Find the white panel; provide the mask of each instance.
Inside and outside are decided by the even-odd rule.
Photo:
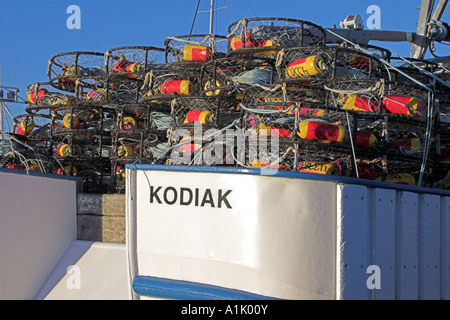
[[[379,300],[391,300],[395,299],[395,227],[396,205],[396,194],[395,190],[381,189],[371,189],[371,249],[372,255],[371,260],[371,264],[380,267],[380,280],[381,288],[372,289],[371,298]]]
[[[419,275],[418,238],[419,198],[417,194],[409,192],[399,192],[398,208],[397,239],[397,269],[397,286],[396,299],[403,300],[417,300],[419,297]]]
[[[137,246],[138,275],[148,275],[210,284],[289,299],[335,299],[336,224],[335,212],[336,202],[336,183],[251,175],[158,171],[137,171],[136,205],[137,213]],[[223,201],[219,209],[219,194],[223,195],[230,190],[227,197],[231,209]],[[201,206],[208,189],[214,203],[208,202]],[[183,204],[180,200],[182,187],[183,191]],[[153,204],[149,199],[153,189]]]
[[[353,185],[338,185],[337,190],[337,221],[338,237],[337,244],[338,266],[341,266],[337,270],[337,298],[344,300],[365,300],[370,298],[369,291],[366,284],[368,276],[366,272],[369,264],[368,231],[369,225],[368,198],[368,191],[366,187]]]
[[[450,197],[441,197],[441,258],[440,262],[441,280],[441,300],[450,300]]]
[[[420,195],[420,228],[419,232],[420,236],[420,267],[419,271],[420,279],[420,286],[419,291],[421,300],[436,300],[440,299],[440,213],[440,197],[436,195]]]
[[[42,298],[46,300],[130,300],[130,292],[128,286],[126,254],[125,244],[99,242],[77,241],[73,241],[60,260],[56,265],[54,271],[55,277],[58,281],[54,285],[54,280],[47,284],[52,289]],[[69,266],[74,266],[68,273],[67,270]],[[37,298],[42,299],[39,295]]]
[[[46,177],[1,172],[0,177],[0,299],[33,299],[70,243],[76,239],[76,181],[72,180],[54,179]]]

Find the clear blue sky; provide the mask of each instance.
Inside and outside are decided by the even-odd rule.
[[[43,0],[0,0],[0,56],[2,84],[20,88],[20,96],[25,98],[27,85],[36,81],[46,82],[47,61],[57,53],[75,51],[90,51],[103,52],[111,48],[128,45],[144,45],[162,47],[165,39],[170,36],[189,34],[198,0]],[[230,7],[217,13],[217,21],[216,34],[226,35],[228,25],[245,17],[284,17],[310,21],[324,27],[331,27],[337,25],[348,15],[359,13],[366,22],[370,15],[366,9],[371,5],[378,5],[381,10],[381,29],[415,32],[422,0],[230,0],[216,0],[216,7]],[[66,13],[67,7],[73,4],[81,8],[81,30],[69,30],[65,24],[70,15]],[[208,34],[209,15],[201,12],[197,17],[193,33]],[[411,49],[409,44],[398,44],[382,43],[402,56],[408,56]],[[450,55],[450,47],[439,45],[437,55]],[[201,0],[200,10],[208,10],[210,0]],[[447,8],[442,21],[450,22],[450,8]],[[7,104],[13,113],[17,114],[19,105]],[[23,104],[20,111],[24,110]]]

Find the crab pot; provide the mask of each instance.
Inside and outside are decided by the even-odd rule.
[[[124,46],[107,50],[105,54],[106,62],[106,66],[109,75],[124,77],[130,79],[136,79],[144,77],[146,73],[153,69],[159,68],[164,64],[165,50],[162,48],[142,46]]]
[[[310,22],[295,19],[277,18],[262,18],[248,18],[234,22],[228,26],[228,34],[230,34],[228,46],[228,54],[241,54],[247,52],[264,52],[265,49],[273,50],[266,55],[278,53],[272,49],[284,47],[284,48],[308,46],[325,46],[326,33],[323,28]]]
[[[83,52],[73,52],[61,53],[54,56],[49,60],[48,70],[47,75],[50,81],[54,81],[55,87],[61,90],[72,92],[75,87],[75,83],[80,77],[93,76],[104,76],[107,74],[104,60],[104,53],[96,52]]]
[[[200,66],[205,62],[209,61],[214,58],[225,56],[227,49],[227,37],[219,35],[194,34],[192,35],[183,35],[168,37],[165,41],[165,62],[169,64],[174,63],[181,63],[193,66]]]

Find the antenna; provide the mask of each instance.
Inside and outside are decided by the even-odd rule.
[[[215,12],[221,10],[229,8],[226,6],[221,8],[215,9],[215,2],[216,1],[212,0],[210,2],[210,7],[208,11],[199,11],[196,13],[209,13],[210,17],[209,26],[209,34],[213,34],[214,30],[213,32],[214,18]]]

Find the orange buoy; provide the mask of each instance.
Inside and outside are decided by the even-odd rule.
[[[132,78],[138,78],[144,71],[144,67],[139,63],[129,63],[124,69],[125,72],[129,72],[131,74],[127,74],[127,77]]]
[[[42,101],[46,96],[48,92],[45,88],[41,88],[37,90],[37,94],[36,94],[38,103],[39,102]],[[27,93],[27,98],[29,103],[32,104],[36,104],[35,93],[36,93],[35,88]]]
[[[189,112],[186,116],[185,121],[184,119],[183,124],[194,122],[199,122],[203,124],[213,124],[215,120],[214,112],[210,111],[209,111],[194,110]]]
[[[63,118],[63,124],[66,129],[79,129],[81,128],[79,120],[77,116],[73,114],[66,114]]]
[[[368,131],[364,130],[357,131],[355,146],[365,148],[369,148],[373,147],[377,139],[376,139],[375,135]]]
[[[368,71],[368,70],[376,68],[379,64],[374,60],[368,57],[358,54],[354,54],[347,60],[347,64],[352,67],[359,70]]]
[[[265,41],[258,42],[256,45],[257,47],[262,48],[266,48],[275,47],[276,45],[274,41],[270,40],[263,40]],[[279,52],[276,50],[267,50],[269,51],[259,52],[256,54],[259,56],[266,56],[275,55]]]
[[[275,127],[261,123],[259,125],[260,129],[259,130],[259,134],[265,136],[269,136],[287,138],[291,136],[292,132],[291,130],[280,128]]]
[[[199,61],[203,62],[208,61],[211,59],[212,55],[212,51],[210,47],[200,45],[186,44],[183,50],[183,57],[184,61]]]
[[[22,170],[25,168],[21,165],[16,164],[12,164],[8,166],[5,168],[12,169]]]
[[[359,165],[358,163],[357,167],[358,171],[358,175],[360,179],[373,180],[375,180],[377,177],[378,179],[378,174],[374,169],[369,166],[365,165]]]
[[[56,173],[62,175],[66,175],[64,174],[70,175],[71,171],[73,176],[77,176],[78,172],[77,168],[69,166],[64,166],[62,170],[62,168],[58,168],[56,172]]]
[[[287,77],[291,78],[306,77],[310,77],[319,75],[323,73],[326,69],[324,61],[322,57],[315,55],[296,60],[290,63],[287,68],[285,72]]]
[[[160,85],[160,91],[164,94],[173,94],[190,95],[191,93],[192,86],[192,82],[188,80],[168,80],[166,81]]]
[[[416,98],[408,96],[388,95],[382,99],[383,112],[389,112],[395,114],[411,115],[415,115],[427,109],[425,103]]]
[[[72,154],[72,147],[68,144],[61,144],[57,149],[57,155],[60,156],[64,157],[67,156],[71,156]]]
[[[378,112],[379,110],[379,104],[376,100],[367,98],[367,97],[356,95],[351,94],[346,97],[346,98],[344,103],[342,107],[345,109],[350,110],[360,111],[371,112]]]
[[[256,42],[253,38],[253,37],[250,33],[246,33],[245,41],[245,45],[244,45],[242,40],[243,40],[240,35],[234,35],[234,36],[230,38],[230,45],[232,50],[236,50],[241,49],[244,47],[249,48],[254,47],[256,46]]]
[[[32,131],[35,127],[35,124],[33,120],[34,119],[28,118],[26,119],[25,119],[20,122],[20,126],[17,128],[16,133],[22,135],[27,135],[32,132]]]
[[[390,145],[391,144],[395,146],[400,147],[407,151],[416,150],[420,150],[421,146],[420,140],[416,138],[412,139],[410,139],[394,141],[390,141]]]
[[[301,161],[303,162],[299,162],[299,172],[308,173],[312,173],[326,175],[333,175],[336,171],[336,165],[335,163],[331,163],[316,161]]]
[[[181,150],[180,150],[182,153],[187,152],[194,152],[201,149],[202,148],[202,144],[200,143],[195,143],[194,137],[184,137],[179,142]],[[186,142],[188,141],[192,141],[190,143]]]
[[[342,143],[346,141],[347,136],[345,128],[341,126],[328,123],[309,120],[299,123],[299,130],[298,134],[301,139],[310,140],[322,140],[334,142],[338,143]]]

